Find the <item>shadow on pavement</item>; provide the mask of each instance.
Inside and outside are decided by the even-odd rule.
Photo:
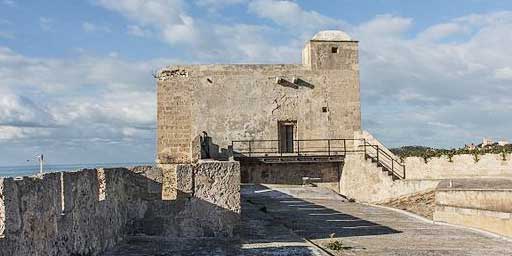
[[[262,185],[243,185],[242,200],[252,205],[260,211],[264,212],[271,216],[279,223],[294,231],[296,234],[309,239],[323,239],[331,237],[341,237],[364,236],[394,234],[402,232],[392,228],[331,209],[269,188]]]

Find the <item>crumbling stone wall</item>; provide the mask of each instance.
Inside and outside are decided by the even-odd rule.
[[[240,220],[239,177],[239,165],[235,162],[214,162],[181,166],[178,172],[181,176],[192,175],[186,192],[180,190],[178,200],[168,201],[162,200],[162,175],[158,168],[135,168],[131,171],[123,168],[83,170],[78,172],[53,173],[20,179],[6,178],[0,181],[0,216],[5,216],[5,222],[0,217],[0,227],[5,226],[4,236],[0,238],[0,255],[96,255],[124,240],[126,236],[140,234],[168,237],[188,237],[231,238],[237,235],[237,226]],[[186,185],[179,183],[178,187],[184,189]]]
[[[148,200],[158,198],[159,194],[153,195],[147,191],[147,186],[151,182],[145,178],[135,175],[125,169],[104,169],[105,199],[100,201],[100,181],[98,177],[99,170],[85,170],[78,172],[49,173],[42,176],[26,177],[21,179],[7,178],[3,180],[3,194],[5,207],[5,237],[0,240],[1,248],[0,255],[95,255],[121,241],[129,228],[130,222],[144,216]]]
[[[238,162],[201,161],[195,164],[181,164],[176,166],[176,187],[177,195],[175,200],[163,200],[155,203],[149,208],[143,221],[140,226],[143,227],[142,233],[155,236],[189,238],[193,237],[224,238],[233,238],[239,236],[238,227],[240,220],[240,166]]]

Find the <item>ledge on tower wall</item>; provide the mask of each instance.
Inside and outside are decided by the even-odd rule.
[[[436,208],[434,214],[434,221],[443,222],[465,226],[484,230],[512,238],[512,181],[500,179],[460,179],[458,180],[447,180],[440,183],[436,190]]]

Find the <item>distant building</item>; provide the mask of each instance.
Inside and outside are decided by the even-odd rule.
[[[498,141],[498,143],[497,141],[498,145],[503,146],[509,145],[510,144],[509,141],[506,140],[506,139],[502,139]]]
[[[483,138],[482,144],[481,145],[482,147],[489,146],[495,143],[493,139],[489,138]]]

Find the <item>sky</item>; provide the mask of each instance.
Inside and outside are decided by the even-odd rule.
[[[408,145],[421,145],[450,148],[481,141],[483,137],[512,139],[512,46],[512,0],[436,0],[428,1],[396,0],[296,0],[51,0],[0,0],[0,165],[20,165],[44,152],[48,163],[152,162],[155,158],[156,84],[152,76],[159,68],[172,64],[193,63],[300,63],[300,53],[304,43],[320,30],[342,29],[360,42],[361,95],[363,127],[389,147]]]

